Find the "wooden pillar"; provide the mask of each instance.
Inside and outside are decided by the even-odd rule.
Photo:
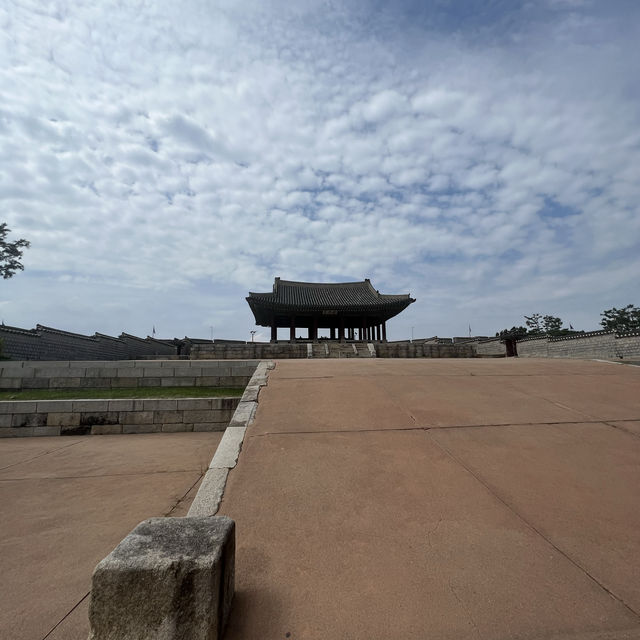
[[[386,322],[385,320],[382,324],[382,340],[385,342],[387,342],[386,328]]]
[[[312,338],[314,342],[317,342],[318,338],[318,320],[317,316],[314,316],[313,319],[313,338]]]
[[[374,327],[374,337],[375,341],[379,341],[380,337],[380,331],[379,324],[376,324]]]
[[[272,343],[277,342],[277,328],[275,316],[273,316],[271,322],[271,341]]]
[[[339,328],[338,339],[340,342],[344,342],[344,317],[340,315],[339,322]]]
[[[331,327],[330,330],[330,338],[331,340],[335,340],[335,327]]]
[[[295,317],[293,314],[290,319],[290,342],[295,342],[295,329],[296,331],[295,322]]]

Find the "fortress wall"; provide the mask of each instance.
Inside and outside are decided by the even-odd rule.
[[[599,331],[570,336],[552,337],[543,336],[538,338],[521,340],[517,342],[518,355],[522,357],[551,357],[613,359],[619,360],[640,359],[640,331],[616,334],[615,332]]]
[[[174,356],[177,352],[176,346],[150,338],[143,339],[123,334],[118,338],[101,334],[90,336],[54,329],[40,325],[30,330],[0,325],[0,339],[2,343],[2,355],[16,361],[32,360],[41,361],[68,361],[121,360],[141,358],[147,356]]]

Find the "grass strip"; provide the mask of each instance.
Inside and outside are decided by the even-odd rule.
[[[98,389],[94,388],[72,389],[42,389],[4,390],[0,391],[0,401],[31,400],[71,400],[94,399],[132,399],[158,398],[162,399],[185,398],[234,397],[240,397],[245,389],[231,388],[205,387],[132,387],[130,388],[112,388]]]

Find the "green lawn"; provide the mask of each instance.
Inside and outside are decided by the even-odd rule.
[[[21,400],[59,400],[144,398],[160,398],[164,399],[179,398],[237,397],[243,395],[244,389],[208,387],[145,387],[141,388],[88,389],[38,389],[16,390],[0,390],[0,401]]]

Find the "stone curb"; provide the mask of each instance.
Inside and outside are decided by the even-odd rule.
[[[270,361],[262,361],[258,365],[220,442],[189,510],[186,517],[209,516],[214,516],[217,512],[223,496],[229,471],[235,467],[241,450],[247,428],[253,420],[257,407],[260,387],[268,385],[268,372],[275,367],[275,363]]]

